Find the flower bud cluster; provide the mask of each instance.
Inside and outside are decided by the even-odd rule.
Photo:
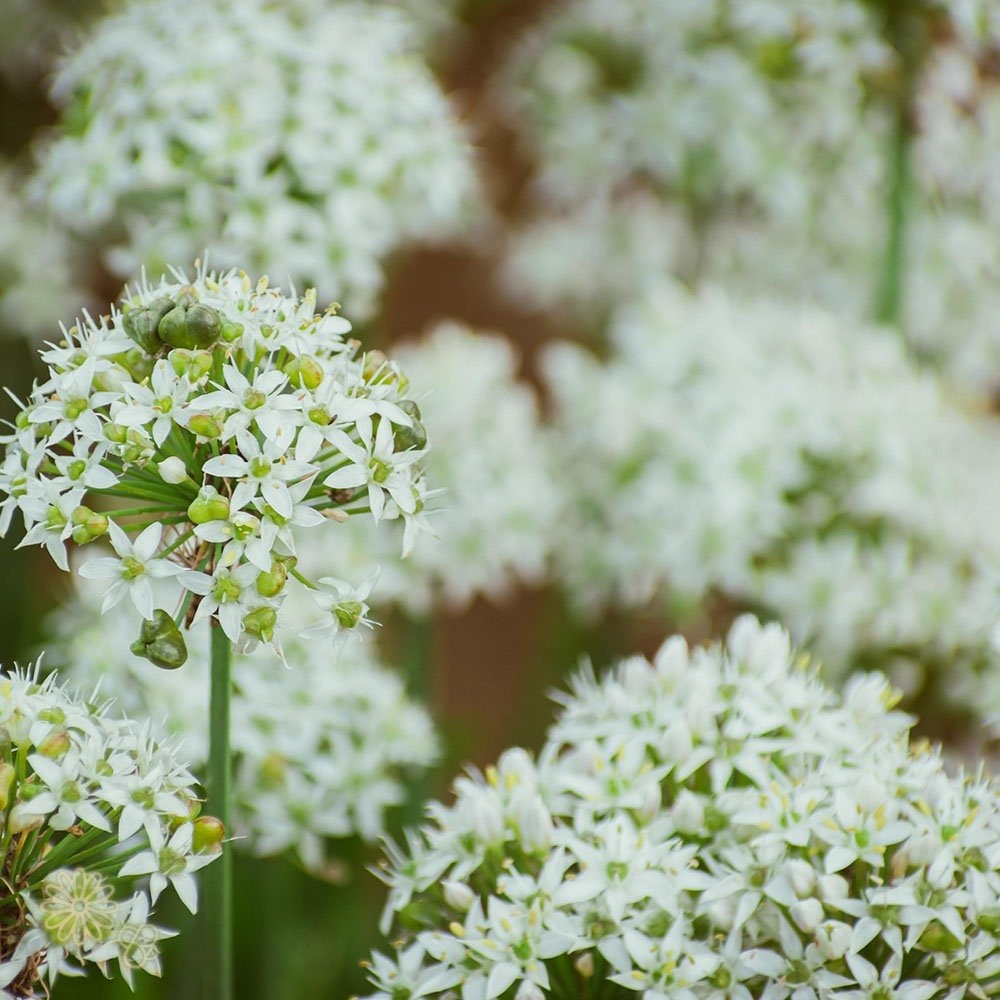
[[[135,970],[160,975],[158,940],[173,933],[149,923],[150,906],[169,885],[192,912],[197,906],[196,871],[218,856],[224,831],[215,818],[201,815],[194,776],[179,763],[171,746],[155,741],[148,726],[112,716],[108,705],[80,700],[55,682],[55,674],[39,681],[37,669],[0,676],[0,846],[4,935],[0,936],[0,996],[35,996],[34,987],[93,962],[106,973],[114,962],[131,985]]]
[[[1000,964],[1000,788],[980,774],[949,776],[938,752],[908,746],[910,718],[892,709],[899,694],[879,675],[858,676],[839,697],[819,682],[782,630],[747,617],[736,622],[725,644],[690,651],[679,636],[667,641],[651,661],[636,655],[598,680],[589,669],[577,677],[537,759],[516,748],[502,755],[497,765],[458,780],[453,804],[431,803],[428,822],[401,848],[391,844],[382,878],[391,887],[382,930],[392,934],[396,954],[375,953],[368,969],[377,1000],[420,997],[521,998],[640,995],[648,1000],[682,996],[685,1000],[932,997],[994,996]]]
[[[383,281],[381,262],[398,244],[452,236],[470,221],[477,198],[471,151],[442,92],[411,44],[412,25],[400,12],[385,4],[199,0],[155,0],[126,4],[98,22],[56,75],[53,96],[65,108],[58,137],[43,151],[37,185],[65,227],[100,245],[116,244],[107,261],[123,279],[134,276],[142,264],[158,270],[171,260],[192,258],[207,246],[220,266],[245,266],[343,297],[357,318],[370,316]]]
[[[427,711],[408,697],[401,679],[379,661],[372,641],[353,636],[338,653],[327,643],[290,640],[284,649],[288,670],[275,670],[272,656],[264,649],[235,658],[231,718],[235,847],[270,856],[291,851],[309,871],[322,875],[336,860],[338,841],[355,835],[371,841],[383,834],[390,809],[406,800],[406,781],[433,763],[437,755],[437,740]],[[122,606],[100,617],[95,600],[81,588],[77,597],[50,620],[53,642],[46,657],[79,686],[98,686],[133,716],[152,719],[155,733],[177,745],[192,769],[202,775],[208,758],[208,709],[204,695],[208,685],[210,636],[205,622],[193,627],[189,637],[189,658],[184,670],[167,672],[120,653],[134,631],[132,618]],[[293,616],[308,612],[301,594],[287,606]]]
[[[666,607],[681,615],[719,592],[738,604],[771,607],[800,641],[814,642],[829,669],[843,674],[854,663],[911,664],[910,689],[933,688],[948,667],[948,697],[962,702],[976,687],[965,682],[992,661],[988,643],[996,596],[992,565],[1000,564],[1000,536],[991,498],[1000,493],[1000,445],[990,421],[961,410],[934,375],[914,366],[890,332],[850,326],[817,309],[727,295],[710,287],[693,295],[663,284],[612,319],[613,348],[604,362],[578,346],[556,345],[543,356],[561,448],[553,457],[558,481],[571,484],[555,547],[557,574],[584,609],[614,602],[634,609]]]
[[[446,322],[418,343],[399,346],[395,355],[427,401],[425,419],[435,446],[426,457],[427,475],[443,495],[430,514],[438,539],[421,534],[407,560],[392,559],[393,536],[357,518],[303,552],[302,568],[332,564],[364,574],[374,559],[380,567],[377,594],[379,602],[392,601],[419,615],[438,603],[461,608],[478,596],[499,599],[518,583],[537,583],[545,572],[559,496],[533,390],[517,378],[518,358],[508,341]]]
[[[406,376],[379,352],[359,353],[357,342],[344,339],[350,325],[331,310],[317,314],[313,291],[298,300],[233,271],[217,277],[201,269],[191,284],[181,276],[127,293],[121,309],[98,321],[87,315],[41,355],[49,370],[15,420],[0,473],[0,534],[19,510],[27,530],[21,545],[43,544],[61,568],[68,569],[67,545],[109,541],[116,555],[88,561],[80,571],[89,578],[109,581],[103,612],[127,597],[146,622],[133,650],[165,666],[179,666],[184,659],[181,625],[216,618],[230,640],[249,647],[263,641],[278,647],[282,603],[294,579],[306,585],[318,606],[304,634],[330,637],[364,619],[363,595],[347,595],[338,580],[307,581],[296,569],[295,531],[332,530],[352,513],[370,513],[372,520],[405,519],[404,546],[420,526],[424,489],[419,463],[427,439],[407,397]],[[152,580],[166,603],[154,604]]]

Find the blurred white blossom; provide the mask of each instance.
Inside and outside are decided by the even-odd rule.
[[[141,264],[156,272],[172,261],[193,258],[207,248],[213,263],[224,267],[241,265],[318,288],[323,296],[339,295],[357,319],[369,316],[383,281],[381,260],[401,243],[433,240],[457,233],[469,219],[477,200],[471,152],[442,93],[411,45],[409,24],[400,12],[381,5],[151,0],[131,3],[99,22],[61,66],[52,95],[65,108],[56,137],[44,147],[36,188],[66,227],[114,246],[107,261],[121,277],[134,276]]]

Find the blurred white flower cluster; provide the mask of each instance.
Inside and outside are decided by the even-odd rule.
[[[438,538],[420,535],[406,561],[393,558],[399,540],[390,531],[374,530],[356,518],[302,553],[302,568],[337,567],[341,575],[362,574],[376,560],[381,570],[372,603],[395,602],[416,614],[425,614],[437,603],[460,609],[480,595],[499,600],[517,583],[539,583],[547,569],[547,558],[560,498],[552,475],[550,454],[533,390],[517,378],[518,358],[510,342],[496,335],[478,333],[450,322],[438,326],[419,342],[394,349],[395,355],[420,393],[421,417],[435,443],[424,460],[429,478],[440,491],[429,512]]]
[[[910,70],[886,38],[877,5],[835,0],[806,4],[761,0],[738,4],[635,0],[579,0],[554,10],[509,62],[502,98],[537,162],[536,192],[545,211],[511,241],[510,285],[546,304],[574,304],[582,314],[629,298],[669,272],[689,281],[723,279],[731,289],[813,298],[856,320],[872,317],[886,246],[890,148],[899,80]],[[913,34],[926,37],[912,88],[910,167],[905,212],[903,326],[912,344],[978,391],[1000,383],[1000,355],[993,319],[1000,308],[1000,252],[993,237],[1000,214],[996,136],[1000,125],[1000,94],[994,62],[1000,27],[991,5],[898,5]]]
[[[152,0],[131,3],[100,21],[80,47],[66,59],[54,82],[54,98],[65,107],[57,137],[45,146],[36,184],[57,217],[70,229],[113,247],[107,261],[119,276],[134,276],[142,264],[155,271],[208,250],[213,263],[226,267],[240,265],[317,287],[324,296],[340,295],[357,319],[370,315],[382,283],[381,259],[404,241],[430,241],[456,233],[473,213],[477,194],[469,147],[431,73],[410,50],[408,21],[392,8],[361,4],[272,3],[267,0]]]
[[[0,167],[0,336],[18,335],[38,339],[51,333],[61,321],[67,321],[77,314],[89,297],[82,287],[66,234],[56,226],[26,197],[22,180],[11,167]]]
[[[981,668],[987,662],[1000,544],[993,499],[1000,494],[1000,442],[990,421],[962,411],[933,374],[919,372],[889,331],[848,326],[812,307],[733,297],[711,287],[695,294],[666,285],[617,316],[612,326],[613,350],[604,363],[577,345],[554,345],[544,356],[560,447],[551,459],[568,507],[557,523],[556,575],[584,609],[612,602],[635,608],[663,599],[684,611],[714,590],[744,605],[771,607],[801,641],[812,641],[834,671],[874,660],[886,668],[894,656],[926,662],[928,674],[907,679],[912,689],[934,679],[929,667],[938,659],[947,661],[950,695],[976,700],[959,667]]]
[[[180,273],[126,295],[123,310],[96,321],[88,314],[42,355],[49,372],[15,420],[0,473],[0,534],[19,510],[27,530],[21,545],[43,544],[60,567],[68,570],[67,541],[84,544],[107,537],[116,555],[87,562],[83,575],[109,581],[103,612],[128,597],[145,621],[136,652],[169,667],[184,662],[180,615],[187,612],[189,625],[216,616],[229,639],[248,647],[267,641],[280,653],[280,614],[289,576],[306,586],[318,609],[304,635],[330,637],[363,621],[365,595],[325,576],[318,586],[297,573],[293,529],[332,529],[352,513],[369,512],[374,521],[402,517],[407,523],[404,545],[420,527],[424,488],[419,463],[427,438],[405,395],[406,377],[380,353],[358,354],[359,342],[344,339],[351,326],[331,309],[317,315],[315,291],[291,298],[233,271],[218,277],[200,269],[192,284]],[[160,580],[172,610],[156,607],[150,580]],[[105,512],[106,497],[136,503]]]
[[[195,872],[218,855],[224,831],[216,818],[200,815],[194,776],[179,762],[172,747],[155,741],[150,726],[113,716],[109,705],[81,699],[57,684],[54,675],[39,682],[36,670],[0,676],[0,851],[3,886],[3,932],[0,936],[0,997],[49,996],[48,987],[60,973],[79,974],[81,966],[94,962],[107,974],[114,962],[131,985],[135,970],[160,975],[158,940],[173,933],[149,923],[150,907],[169,884],[192,912],[198,907]]]
[[[475,1000],[642,996],[648,1000],[809,1000],[994,996],[1000,964],[1000,815],[996,785],[981,775],[950,777],[936,752],[907,746],[910,718],[891,710],[896,695],[878,674],[854,679],[840,698],[818,682],[780,629],[745,617],[736,623],[725,646],[690,651],[680,637],[665,642],[652,662],[635,656],[598,681],[588,671],[578,678],[537,760],[517,749],[506,752],[495,766],[456,781],[454,804],[431,803],[428,823],[410,836],[405,850],[394,847],[382,876],[391,889],[382,928],[393,935],[395,955],[375,953],[368,969],[377,1000],[441,996]]]
[[[285,648],[288,668],[277,670],[266,651],[234,658],[231,733],[234,774],[234,830],[236,845],[266,856],[291,851],[308,870],[322,875],[336,856],[329,841],[356,835],[372,841],[384,832],[387,810],[405,801],[405,782],[435,761],[438,745],[427,711],[407,697],[402,681],[378,661],[373,642],[354,639],[338,651],[328,643],[291,641]],[[123,653],[134,631],[130,616],[117,609],[103,616],[97,613],[96,601],[80,587],[75,599],[52,617],[46,660],[80,686],[97,686],[133,716],[151,719],[156,733],[174,742],[193,770],[200,773],[208,758],[209,631],[205,626],[194,627],[189,638],[190,659],[182,670],[164,671]]]

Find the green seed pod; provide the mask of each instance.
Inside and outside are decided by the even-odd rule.
[[[192,351],[181,348],[176,348],[168,353],[168,359],[176,375],[180,377],[186,375],[195,382],[211,371],[213,360],[212,353],[208,351]]]
[[[197,302],[191,305],[179,304],[159,320],[158,335],[163,342],[173,347],[190,350],[203,350],[212,346],[219,338],[221,330],[221,318],[217,310]]]
[[[263,641],[269,641],[273,639],[277,616],[276,612],[273,608],[264,606],[257,608],[243,617],[243,626],[248,634]]]
[[[189,429],[198,436],[208,439],[216,439],[222,435],[225,415],[225,410],[220,409],[211,413],[207,412],[197,413],[189,418],[188,423]]]
[[[222,849],[221,845],[225,835],[225,828],[222,822],[215,816],[198,816],[194,822],[192,844],[194,851],[198,853],[219,853]]]
[[[186,643],[180,630],[170,615],[163,609],[155,609],[153,619],[143,621],[139,637],[129,648],[134,655],[148,659],[156,666],[165,669],[176,669],[183,665],[187,658]]]
[[[174,307],[173,301],[165,296],[154,300],[146,306],[132,308],[123,314],[122,321],[125,333],[149,355],[155,354],[162,346],[162,341],[158,333],[159,326],[162,320]]]
[[[224,520],[228,518],[230,513],[230,504],[228,499],[219,493],[214,487],[209,486],[203,488],[196,499],[187,507],[187,516],[193,524],[203,524],[215,520]]]
[[[426,430],[420,420],[421,415],[418,405],[413,400],[403,400],[398,405],[411,419],[411,426],[396,425],[394,429],[395,451],[403,451],[413,449],[419,450],[425,448],[427,444],[427,437]]]
[[[282,370],[294,386],[314,390],[322,383],[324,375],[322,367],[315,359],[308,355],[300,355],[286,363]]]
[[[224,318],[221,321],[220,334],[220,338],[227,343],[231,343],[238,339],[244,332],[244,328],[243,324]]]
[[[258,575],[256,583],[257,592],[266,598],[273,598],[281,592],[286,584],[288,572],[283,562],[277,559],[272,559],[271,569]]]
[[[80,505],[72,511],[71,520],[75,526],[72,535],[73,541],[82,546],[106,534],[108,527],[108,518],[103,514],[93,511],[86,506]]]
[[[348,629],[354,628],[359,622],[362,616],[364,609],[362,604],[357,601],[347,601],[339,603],[333,610],[336,617],[339,623],[343,628]]]

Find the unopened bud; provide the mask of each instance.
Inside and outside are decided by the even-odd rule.
[[[578,956],[574,961],[574,967],[578,974],[585,979],[589,979],[593,976],[595,968],[593,953],[588,951]]]
[[[476,898],[475,894],[469,886],[461,882],[447,881],[442,884],[443,894],[446,903],[452,908],[461,912],[465,912],[469,910]]]
[[[13,765],[3,761],[0,765],[0,810],[6,810],[10,800],[10,791],[15,775],[15,769]]]
[[[198,853],[219,853],[222,849],[221,845],[225,835],[225,827],[219,819],[213,816],[200,816],[193,822],[193,831],[192,846],[194,851]]]
[[[810,898],[795,902],[789,908],[789,915],[802,932],[808,935],[813,933],[823,919],[824,915],[823,905],[818,899]]]
[[[156,609],[152,619],[144,620],[139,637],[129,648],[134,655],[145,658],[161,669],[177,669],[186,662],[187,652],[185,640],[179,628],[167,611],[163,609]]]
[[[15,834],[38,829],[44,824],[45,818],[43,814],[34,811],[24,802],[17,802],[13,807],[8,818],[7,828],[11,834]]]
[[[302,354],[288,361],[282,369],[293,386],[306,388],[310,390],[316,389],[323,382],[324,374],[322,367],[317,360],[310,356]]]
[[[675,827],[680,833],[697,834],[704,832],[705,811],[700,799],[695,793],[683,788],[678,795],[671,812]]]
[[[71,519],[74,526],[72,537],[77,544],[84,545],[106,534],[108,527],[108,518],[103,514],[95,512],[85,506],[81,505],[72,511]]]
[[[787,864],[787,873],[793,889],[797,896],[802,899],[812,896],[816,885],[816,871],[812,865],[801,859],[791,859]]]
[[[43,756],[55,759],[62,756],[69,748],[71,744],[69,733],[65,730],[59,730],[46,737],[37,747],[38,752]]]
[[[404,400],[399,403],[400,408],[411,418],[411,426],[396,425],[394,431],[394,442],[396,451],[403,451],[413,449],[419,450],[425,448],[427,444],[427,437],[426,430],[420,420],[421,415],[418,405],[413,400]]]
[[[206,486],[200,491],[198,497],[187,507],[187,516],[193,524],[203,524],[215,520],[227,520],[230,513],[230,504],[228,499],[219,493],[214,487]]]
[[[177,456],[172,456],[165,459],[159,463],[158,468],[159,475],[166,483],[173,484],[179,484],[184,482],[188,479],[188,475],[186,466],[182,459]]]

